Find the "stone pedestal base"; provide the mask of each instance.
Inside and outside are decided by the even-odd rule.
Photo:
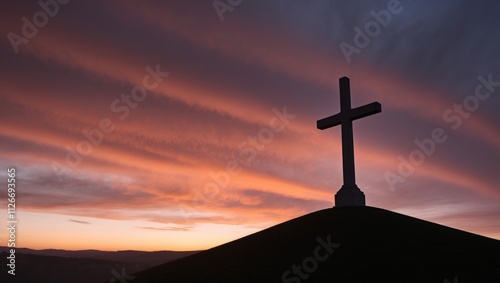
[[[355,185],[348,186],[344,185],[335,195],[335,207],[357,206],[366,206],[364,193]]]

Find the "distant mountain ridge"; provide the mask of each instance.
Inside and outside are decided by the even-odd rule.
[[[14,276],[7,274],[7,258],[10,248],[6,247],[0,247],[0,282],[19,283],[43,282],[58,283],[65,283],[69,282],[76,283],[103,282],[108,282],[118,274],[124,273],[129,274],[136,272],[199,252],[197,251],[155,251],[151,252],[127,250],[114,252],[94,250],[86,250],[72,251],[56,249],[50,249],[38,250],[26,248],[16,248],[16,275]]]
[[[95,259],[126,262],[139,262],[147,264],[156,265],[169,261],[193,254],[200,251],[170,251],[166,250],[160,251],[139,251],[133,250],[111,251],[103,251],[90,249],[88,250],[74,250],[52,249],[45,249],[39,250],[27,248],[16,248],[16,253],[31,254],[35,255],[52,256],[71,258],[80,258]],[[0,252],[7,252],[11,249],[4,246],[0,246]]]

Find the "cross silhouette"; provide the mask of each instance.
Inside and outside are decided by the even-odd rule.
[[[350,87],[350,82],[348,77],[343,77],[339,79],[340,93],[340,113],[317,121],[317,128],[321,130],[327,129],[341,124],[342,144],[343,176],[344,184],[335,196],[335,206],[365,206],[365,197],[363,192],[357,187],[355,179],[354,150],[352,121],[382,112],[381,111],[381,103],[375,102],[356,108],[351,108]]]

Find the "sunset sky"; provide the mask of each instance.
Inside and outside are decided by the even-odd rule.
[[[500,3],[496,1],[335,1],[323,0],[117,1],[40,0],[45,9],[36,1],[4,1],[0,6],[1,15],[0,76],[0,163],[1,167],[0,226],[7,226],[7,168],[16,167],[18,228],[16,247],[36,248],[123,250],[192,250],[209,248],[308,213],[333,206],[333,195],[342,185],[340,127],[319,131],[315,121],[339,112],[338,78],[350,77],[353,108],[376,101],[381,102],[383,112],[354,122],[357,184],[366,195],[367,204],[500,240],[500,39],[498,35]],[[7,229],[0,229],[0,246],[6,246]]]

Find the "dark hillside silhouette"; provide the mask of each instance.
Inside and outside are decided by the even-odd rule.
[[[337,207],[319,211],[294,219],[229,243],[137,273],[133,283],[174,282],[178,283],[193,282],[330,282],[442,282],[447,278],[451,283],[456,276],[459,282],[500,282],[500,241],[451,228],[381,209],[366,207]],[[294,265],[299,267],[303,280],[294,269]],[[330,252],[324,243],[330,243]],[[283,275],[288,271],[288,277]]]

